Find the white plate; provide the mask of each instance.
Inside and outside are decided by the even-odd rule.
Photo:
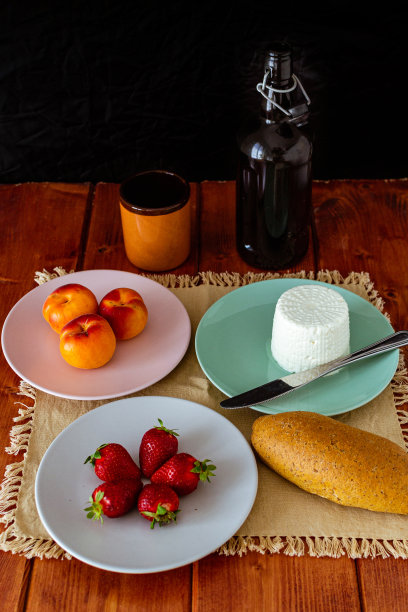
[[[248,443],[238,429],[224,417],[202,405],[181,399],[149,396],[125,399],[103,405],[78,418],[56,438],[45,453],[37,473],[35,491],[37,507],[42,522],[53,539],[65,550],[81,561],[105,570],[127,573],[144,573],[164,571],[193,562],[211,553],[233,536],[248,516],[254,502],[257,489],[257,470],[255,458]],[[210,483],[199,482],[197,490],[180,498],[180,512],[176,523],[150,529],[149,522],[139,515],[137,509],[122,517],[115,519],[106,518],[103,525],[86,518],[85,508],[90,494],[101,482],[95,475],[89,464],[84,465],[84,459],[102,443],[115,442],[123,444],[137,462],[139,446],[143,433],[156,424],[159,417],[167,427],[179,430],[179,452],[188,452],[200,460],[211,459],[217,467]]]
[[[2,346],[4,354],[11,368],[23,379],[39,389],[60,397],[89,400],[119,397],[145,388],[160,380],[175,368],[187,350],[191,334],[191,323],[185,307],[173,293],[155,281],[132,273],[113,270],[93,270],[78,272],[54,279],[31,291],[19,300],[7,316],[2,331]],[[130,340],[118,341],[114,356],[105,366],[92,370],[83,370],[72,367],[64,361],[59,350],[59,338],[42,316],[42,306],[47,296],[58,287],[68,283],[83,284],[93,291],[98,301],[111,289],[121,287],[133,288],[141,294],[148,310],[148,323],[141,334]]]

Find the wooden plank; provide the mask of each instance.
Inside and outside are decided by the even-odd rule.
[[[14,555],[12,553],[0,551],[0,575],[1,603],[2,609],[7,612],[19,612],[24,609],[24,604],[30,578],[32,563],[23,557]]]
[[[0,312],[1,327],[9,311],[22,296],[36,286],[33,280],[35,272],[44,268],[52,269],[57,264],[70,268],[75,266],[81,242],[83,223],[90,189],[89,185],[72,185],[45,183],[32,183],[17,185],[0,185],[0,207],[2,222],[0,249],[0,283],[1,289]],[[33,563],[19,555],[0,552],[0,590],[2,594],[2,609],[10,611],[23,609],[26,593],[30,580],[30,571]],[[0,397],[2,417],[0,421],[0,447],[4,448],[9,445],[9,433],[18,410],[15,403],[22,398],[17,395],[19,378],[10,368],[1,353],[0,362]],[[0,459],[0,471],[2,475],[7,464],[22,460],[23,455],[13,456],[1,452]]]
[[[343,557],[339,559],[316,559],[306,556],[300,559],[279,555],[262,555],[253,553],[242,557],[222,557],[212,556],[198,563],[198,580],[194,581],[193,610],[207,612],[224,609],[253,610],[297,610],[301,609],[326,610],[359,609],[356,573],[353,561]],[[233,271],[243,274],[249,270],[260,272],[260,269],[251,268],[239,257],[235,245],[235,182],[206,182],[201,185],[201,233],[200,270]],[[315,271],[314,246],[311,240],[306,256],[291,271]],[[342,605],[349,600],[346,607]]]
[[[200,200],[201,204],[200,227],[200,252],[199,265],[200,271],[233,272],[244,274],[249,271],[254,272],[269,272],[248,265],[239,255],[236,248],[235,181],[206,181],[200,184]],[[312,237],[310,237],[309,248],[304,258],[295,265],[290,268],[291,272],[298,272],[302,270],[315,271]],[[284,273],[289,271],[287,268],[279,271],[269,270],[273,272],[279,272]]]
[[[190,568],[182,568],[160,573],[135,575],[114,573],[94,568],[73,559],[69,561],[43,561],[35,564],[31,580],[38,588],[31,588],[27,601],[26,611],[55,612],[55,610],[70,612],[75,611],[98,612],[104,610],[111,612],[157,610],[164,612],[188,612],[191,608],[191,597],[189,585]]]
[[[353,271],[367,271],[379,292],[385,301],[385,310],[390,314],[392,322],[396,328],[404,329],[408,324],[408,312],[406,298],[408,287],[408,275],[404,273],[404,265],[407,260],[408,246],[407,242],[408,228],[408,181],[403,179],[384,181],[341,181],[317,182],[314,187],[314,212],[319,250],[319,264],[320,268],[338,269],[343,275]]]
[[[163,573],[134,575],[116,574],[96,569],[74,560],[62,562],[45,561],[35,564],[27,606],[27,610],[54,611],[57,607],[61,610],[86,610],[90,612],[94,610],[154,610],[158,609],[184,612],[191,609],[191,570],[189,566]],[[81,260],[81,269],[115,269],[140,273],[127,260],[122,241],[118,200],[118,185],[101,183],[95,188],[88,228],[86,235],[87,240]],[[193,250],[189,260],[175,273],[196,273],[196,250]],[[192,186],[194,212],[196,213],[196,187]],[[197,231],[196,221],[193,232]]]
[[[90,189],[89,184],[39,183],[26,183],[15,186],[0,186],[0,199],[2,220],[6,221],[2,225],[2,282],[6,288],[12,283],[18,283],[22,288],[24,281],[29,288],[34,287],[32,270],[52,267],[58,265],[69,268],[77,260],[78,250],[82,237],[84,216]]]
[[[290,557],[283,555],[262,555],[258,553],[249,553],[244,557],[225,557],[214,555],[200,561],[199,576],[196,587],[194,612],[217,612],[221,610],[244,610],[262,612],[284,611],[289,612],[326,611],[330,610],[356,612],[360,610],[357,580],[355,572],[350,571],[350,565],[342,563],[342,559],[318,559],[302,557]]]
[[[394,612],[406,612],[407,608],[407,583],[408,575],[407,560],[388,558],[390,559],[360,560],[357,561],[357,566],[359,578],[362,604],[362,609],[366,612],[376,612],[379,610],[391,610]]]
[[[385,309],[390,315],[394,329],[406,329],[408,324],[408,306],[406,298],[408,286],[408,277],[404,270],[405,263],[408,259],[408,201],[407,181],[336,181],[315,184],[315,221],[319,244],[319,267],[331,269],[336,268],[345,276],[353,270],[369,272],[376,289],[385,300]],[[371,611],[390,609],[403,612],[407,609],[405,594],[408,577],[408,562],[400,560],[377,558],[373,560],[356,560],[364,610]]]
[[[146,273],[132,265],[126,257],[124,248],[120,217],[119,200],[119,185],[110,183],[98,183],[96,187],[93,202],[92,215],[87,243],[84,265],[85,269],[118,269],[135,273]],[[198,256],[197,226],[198,220],[198,184],[191,183],[192,225],[192,248],[189,258],[178,268],[169,272],[179,274],[195,274],[198,270],[197,264]]]

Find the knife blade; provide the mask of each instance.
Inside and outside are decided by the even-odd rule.
[[[311,382],[339,369],[365,358],[371,357],[408,344],[408,331],[400,331],[392,334],[346,356],[308,370],[301,372],[290,374],[282,378],[271,381],[227,399],[220,402],[220,406],[227,409],[243,408],[256,405],[280,397],[305,386]]]

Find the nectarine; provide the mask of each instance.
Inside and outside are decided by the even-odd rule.
[[[45,300],[42,310],[43,316],[53,329],[59,334],[62,329],[68,322],[77,317],[84,314],[98,313],[98,303],[94,294],[86,287],[79,284],[72,283],[63,285],[54,290]]]
[[[106,364],[112,357],[115,351],[116,345],[116,339],[113,331],[109,324],[104,318],[97,314],[84,314],[68,322],[63,328],[60,335],[60,351],[62,356],[66,362],[75,367],[83,369],[91,369],[100,367]]]
[[[142,332],[146,325],[148,317],[148,311],[140,294],[135,290],[128,288],[117,288],[112,290],[103,297],[99,305],[99,314],[105,318],[110,324],[114,332],[117,339],[130,339]]]

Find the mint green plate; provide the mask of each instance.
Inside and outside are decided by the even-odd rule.
[[[201,320],[197,329],[195,343],[197,358],[205,374],[216,387],[230,397],[288,374],[277,363],[272,356],[270,345],[274,312],[277,301],[283,292],[297,285],[308,284],[328,284],[302,279],[276,279],[258,282],[241,287],[223,297],[210,307]],[[397,368],[399,353],[397,349],[387,353],[370,358],[344,368],[288,395],[254,407],[257,411],[274,414],[297,410],[317,412],[328,416],[337,415],[354,409],[366,403],[378,395],[390,382]],[[387,320],[372,304],[350,291],[330,284],[331,289],[339,292],[348,303],[350,318],[350,347],[353,352],[395,331]]]

